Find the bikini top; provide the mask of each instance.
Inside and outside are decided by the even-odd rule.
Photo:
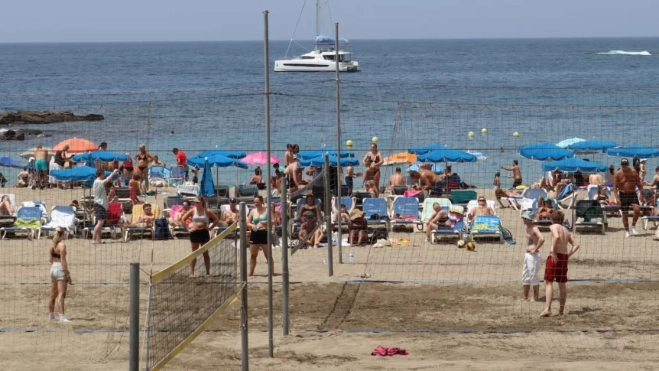
[[[252,216],[253,223],[264,222],[262,221],[267,221],[268,217],[268,216],[266,213],[265,215],[259,216]]]
[[[138,154],[136,157],[137,160],[145,160],[147,159],[147,155]]]
[[[60,259],[61,257],[62,256],[58,253],[56,253],[54,248],[52,249],[51,250],[51,257],[56,259]]]
[[[204,223],[208,224],[209,223],[209,219],[206,213],[206,210],[204,210],[204,214],[202,215],[198,215],[197,210],[195,207],[194,213],[192,218],[192,222],[195,223]]]

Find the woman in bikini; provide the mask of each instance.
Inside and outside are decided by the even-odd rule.
[[[216,226],[220,222],[217,216],[212,212],[206,208],[206,203],[204,197],[198,197],[195,199],[196,205],[185,213],[180,219],[184,222],[191,218],[191,223],[188,224],[188,230],[190,233],[190,239],[192,251],[196,251],[200,247],[210,241],[210,230]],[[206,274],[208,277],[210,274],[210,257],[207,251],[203,255]],[[195,275],[196,258],[190,264],[191,270],[190,277],[194,279]]]
[[[267,241],[268,237],[267,222],[269,217],[267,207],[262,196],[259,195],[254,198],[255,209],[251,210],[247,217],[247,226],[250,231],[249,241],[250,245],[250,265],[249,276],[253,276],[257,261],[259,249],[263,251],[266,260],[270,265],[273,270],[272,261],[269,257],[268,252]],[[275,223],[272,223],[274,229]],[[274,217],[273,221],[277,219]]]
[[[373,180],[375,184],[375,198],[379,197],[380,171],[380,167],[384,162],[382,154],[378,150],[377,143],[371,143],[370,150],[363,158],[363,164],[367,167],[366,172],[364,178],[364,183],[369,180]]]
[[[61,227],[57,227],[49,251],[49,261],[51,264],[50,274],[51,282],[51,290],[48,307],[49,307],[49,320],[57,320],[64,323],[72,322],[65,317],[65,307],[64,302],[68,285],[71,281],[70,273],[68,267],[66,245],[63,240],[64,231]],[[59,312],[59,317],[56,317],[54,311],[56,305]]]
[[[137,166],[139,170],[141,176],[141,180],[144,180],[145,186],[145,191],[149,190],[148,174],[148,170],[149,164],[153,161],[153,157],[146,152],[146,147],[143,143],[139,148],[139,153],[134,157],[137,162]]]
[[[321,215],[320,208],[316,205],[314,196],[310,194],[306,196],[306,203],[300,206],[300,208],[297,212],[297,216],[295,220],[297,222],[303,222],[302,215],[306,212],[310,212],[316,215],[316,220],[321,220]]]

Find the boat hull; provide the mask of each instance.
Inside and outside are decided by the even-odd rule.
[[[275,61],[274,71],[277,72],[336,72],[336,66],[334,62],[320,63],[309,63],[305,61],[284,60]],[[358,64],[350,63],[341,63],[339,66],[339,72],[358,72],[362,70]]]

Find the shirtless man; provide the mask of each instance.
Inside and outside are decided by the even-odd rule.
[[[397,167],[394,174],[392,174],[389,180],[389,185],[390,187],[402,185],[406,185],[406,180],[404,176],[402,175],[401,171],[402,171],[400,167]]]
[[[599,173],[592,173],[594,174],[590,174],[588,180],[589,185],[597,185],[597,186],[605,184],[604,183],[602,177]]]
[[[304,187],[308,182],[302,179],[302,174],[304,170],[304,167],[299,166],[299,158],[294,158],[290,165],[288,165],[284,171],[284,173],[289,179],[289,187],[297,189]]]
[[[646,166],[647,159],[641,159],[639,165],[639,175],[642,182],[643,182],[647,173]]]
[[[222,214],[221,220],[226,223],[227,226],[231,225],[234,223],[239,221],[239,213],[237,201],[233,196],[229,200],[229,210],[225,210]]]
[[[621,207],[623,223],[625,231],[625,237],[632,235],[637,235],[638,233],[635,229],[635,225],[639,218],[640,214],[640,205],[643,201],[643,184],[636,170],[629,166],[629,161],[626,157],[621,160],[621,168],[616,173],[614,177],[614,194],[616,195]],[[629,227],[628,216],[628,211],[631,207],[634,213],[631,228]],[[641,191],[637,193],[637,188]]]
[[[518,186],[522,185],[522,178],[521,171],[518,165],[518,161],[517,160],[513,160],[513,166],[509,168],[505,167],[501,164],[500,168],[507,171],[511,171],[513,173],[511,177],[515,179],[513,183],[512,188],[516,188]]]
[[[294,156],[293,149],[293,145],[291,144],[287,144],[286,147],[285,157],[284,158],[286,167],[291,164],[292,161]]]
[[[37,186],[41,189],[44,189],[47,184],[48,180],[48,160],[47,162],[48,155],[48,151],[39,144],[36,148],[34,155],[35,161],[35,165],[36,183],[33,187],[35,190]]]
[[[539,301],[539,271],[541,263],[541,255],[539,251],[545,241],[543,236],[538,227],[533,224],[533,216],[531,212],[527,211],[522,214],[522,218],[525,226],[527,244],[522,272],[523,294],[523,299],[529,301],[529,297],[530,287],[533,286],[533,293],[534,301]]]
[[[550,254],[547,259],[546,263],[544,279],[546,284],[546,302],[545,307],[540,317],[549,317],[551,314],[551,306],[553,298],[553,281],[558,282],[560,293],[560,304],[559,315],[563,315],[567,296],[567,286],[568,260],[581,247],[574,240],[569,231],[563,225],[564,215],[560,210],[555,210],[552,214],[552,223],[550,230],[552,238]],[[568,243],[573,246],[568,253]]]

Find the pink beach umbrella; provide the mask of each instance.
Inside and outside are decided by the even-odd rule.
[[[243,162],[252,165],[263,165],[267,164],[267,154],[264,152],[256,152],[248,155],[244,158],[240,160]],[[274,155],[270,155],[270,160],[271,164],[279,163],[282,161]]]

